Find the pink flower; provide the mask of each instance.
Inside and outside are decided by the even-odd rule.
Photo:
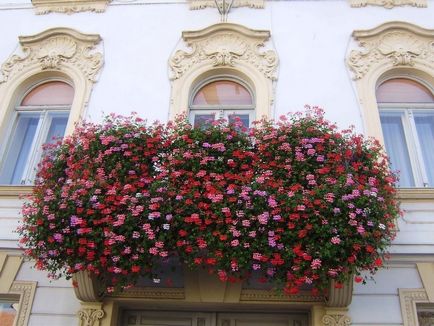
[[[334,244],[340,244],[341,240],[339,237],[340,236],[335,236],[331,238],[331,243]]]
[[[311,263],[311,268],[315,270],[316,269],[320,268],[322,263],[320,259],[316,258],[318,259],[313,259]]]

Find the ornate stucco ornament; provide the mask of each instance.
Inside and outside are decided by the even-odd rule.
[[[80,71],[89,81],[94,82],[97,74],[103,63],[103,58],[101,53],[97,52],[95,47],[100,41],[99,35],[92,35],[82,34],[76,31],[65,28],[51,29],[33,36],[24,36],[19,38],[22,54],[14,54],[1,66],[0,73],[0,84],[5,82],[13,76],[36,65],[42,70],[57,70],[61,71],[69,68]]]
[[[368,5],[370,5],[381,6],[385,8],[390,9],[397,6],[407,6],[405,5],[416,7],[427,7],[427,0],[349,0],[351,7],[364,7]]]
[[[53,12],[71,14],[79,12],[87,11],[98,12],[104,12],[108,4],[112,0],[32,0],[32,3],[35,8],[36,14],[45,14]]]
[[[82,326],[95,326],[99,325],[99,321],[103,318],[105,312],[101,309],[88,309],[84,308],[84,309],[79,310],[78,315],[79,321],[79,325]]]
[[[361,79],[371,70],[375,69],[376,66],[387,64],[392,67],[413,66],[417,63],[423,65],[430,66],[434,65],[434,30],[428,30],[411,24],[398,22],[390,22],[382,25],[374,29],[362,31],[353,31],[353,38],[359,43],[361,49],[357,50],[352,50],[348,58],[348,64],[354,75],[354,79]]]
[[[351,325],[351,319],[347,316],[343,314],[327,314],[323,317],[322,321],[324,325],[329,326],[347,326]]]
[[[168,62],[171,70],[170,79],[174,80],[178,79],[195,66],[208,62],[214,67],[223,66],[229,66],[233,67],[240,64],[246,64],[259,71],[268,79],[275,80],[277,76],[278,57],[273,50],[261,50],[270,36],[269,31],[253,31],[239,25],[223,23],[212,26],[204,30],[195,32],[183,32],[183,39],[191,50],[177,50]]]
[[[264,8],[265,4],[265,0],[234,0],[232,6],[233,8],[238,7],[247,7],[259,9]],[[209,7],[217,7],[217,4],[215,0],[190,0],[190,9],[194,10],[199,9],[203,9]]]

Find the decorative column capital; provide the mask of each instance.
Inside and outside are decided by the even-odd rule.
[[[351,319],[345,313],[343,310],[341,311],[328,312],[322,319],[323,325],[328,326],[347,326],[351,325]]]
[[[82,307],[78,312],[77,314],[79,319],[79,326],[100,326],[100,320],[104,317],[105,313],[102,309],[102,304],[100,303],[82,303]]]

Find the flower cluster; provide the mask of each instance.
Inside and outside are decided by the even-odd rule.
[[[365,139],[349,130],[341,131],[324,119],[320,109],[307,109],[306,113],[285,116],[276,122],[259,121],[248,133],[239,131],[239,126],[219,122],[202,129],[194,129],[182,118],[173,123],[149,125],[137,118],[110,117],[101,125],[85,123],[61,143],[50,149],[41,164],[33,195],[23,209],[24,222],[20,229],[22,243],[28,255],[36,260],[37,267],[47,270],[54,276],[69,276],[78,271],[88,270],[106,281],[108,292],[134,285],[139,276],[153,274],[157,266],[175,256],[191,268],[205,268],[224,281],[236,281],[250,278],[253,273],[294,295],[306,283],[315,291],[323,289],[333,279],[339,283],[363,270],[374,272],[382,265],[382,256],[394,235],[394,221],[399,213],[394,186],[397,177],[388,170],[388,161],[377,142]]]

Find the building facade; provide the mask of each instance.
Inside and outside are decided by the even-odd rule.
[[[333,0],[329,1],[225,0],[8,0],[0,2],[0,64],[0,325],[221,325],[356,325],[425,326],[434,324],[434,143],[434,0]],[[287,297],[259,287],[217,283],[210,276],[186,272],[178,277],[176,286],[141,285],[120,295],[99,297],[97,281],[85,277],[75,280],[83,285],[77,290],[66,280],[49,281],[45,272],[35,270],[18,248],[18,226],[22,201],[20,194],[30,193],[35,168],[41,156],[40,145],[55,135],[70,134],[79,119],[100,121],[104,115],[113,112],[126,115],[134,111],[150,121],[166,121],[185,111],[195,125],[211,118],[239,115],[245,125],[260,117],[276,118],[287,112],[302,110],[305,104],[322,106],[328,118],[342,129],[352,125],[360,132],[378,139],[384,144],[394,166],[401,171],[399,195],[404,216],[398,220],[398,234],[390,249],[391,257],[384,268],[367,285],[349,284],[340,291],[332,290],[328,298],[312,296],[308,293]]]

